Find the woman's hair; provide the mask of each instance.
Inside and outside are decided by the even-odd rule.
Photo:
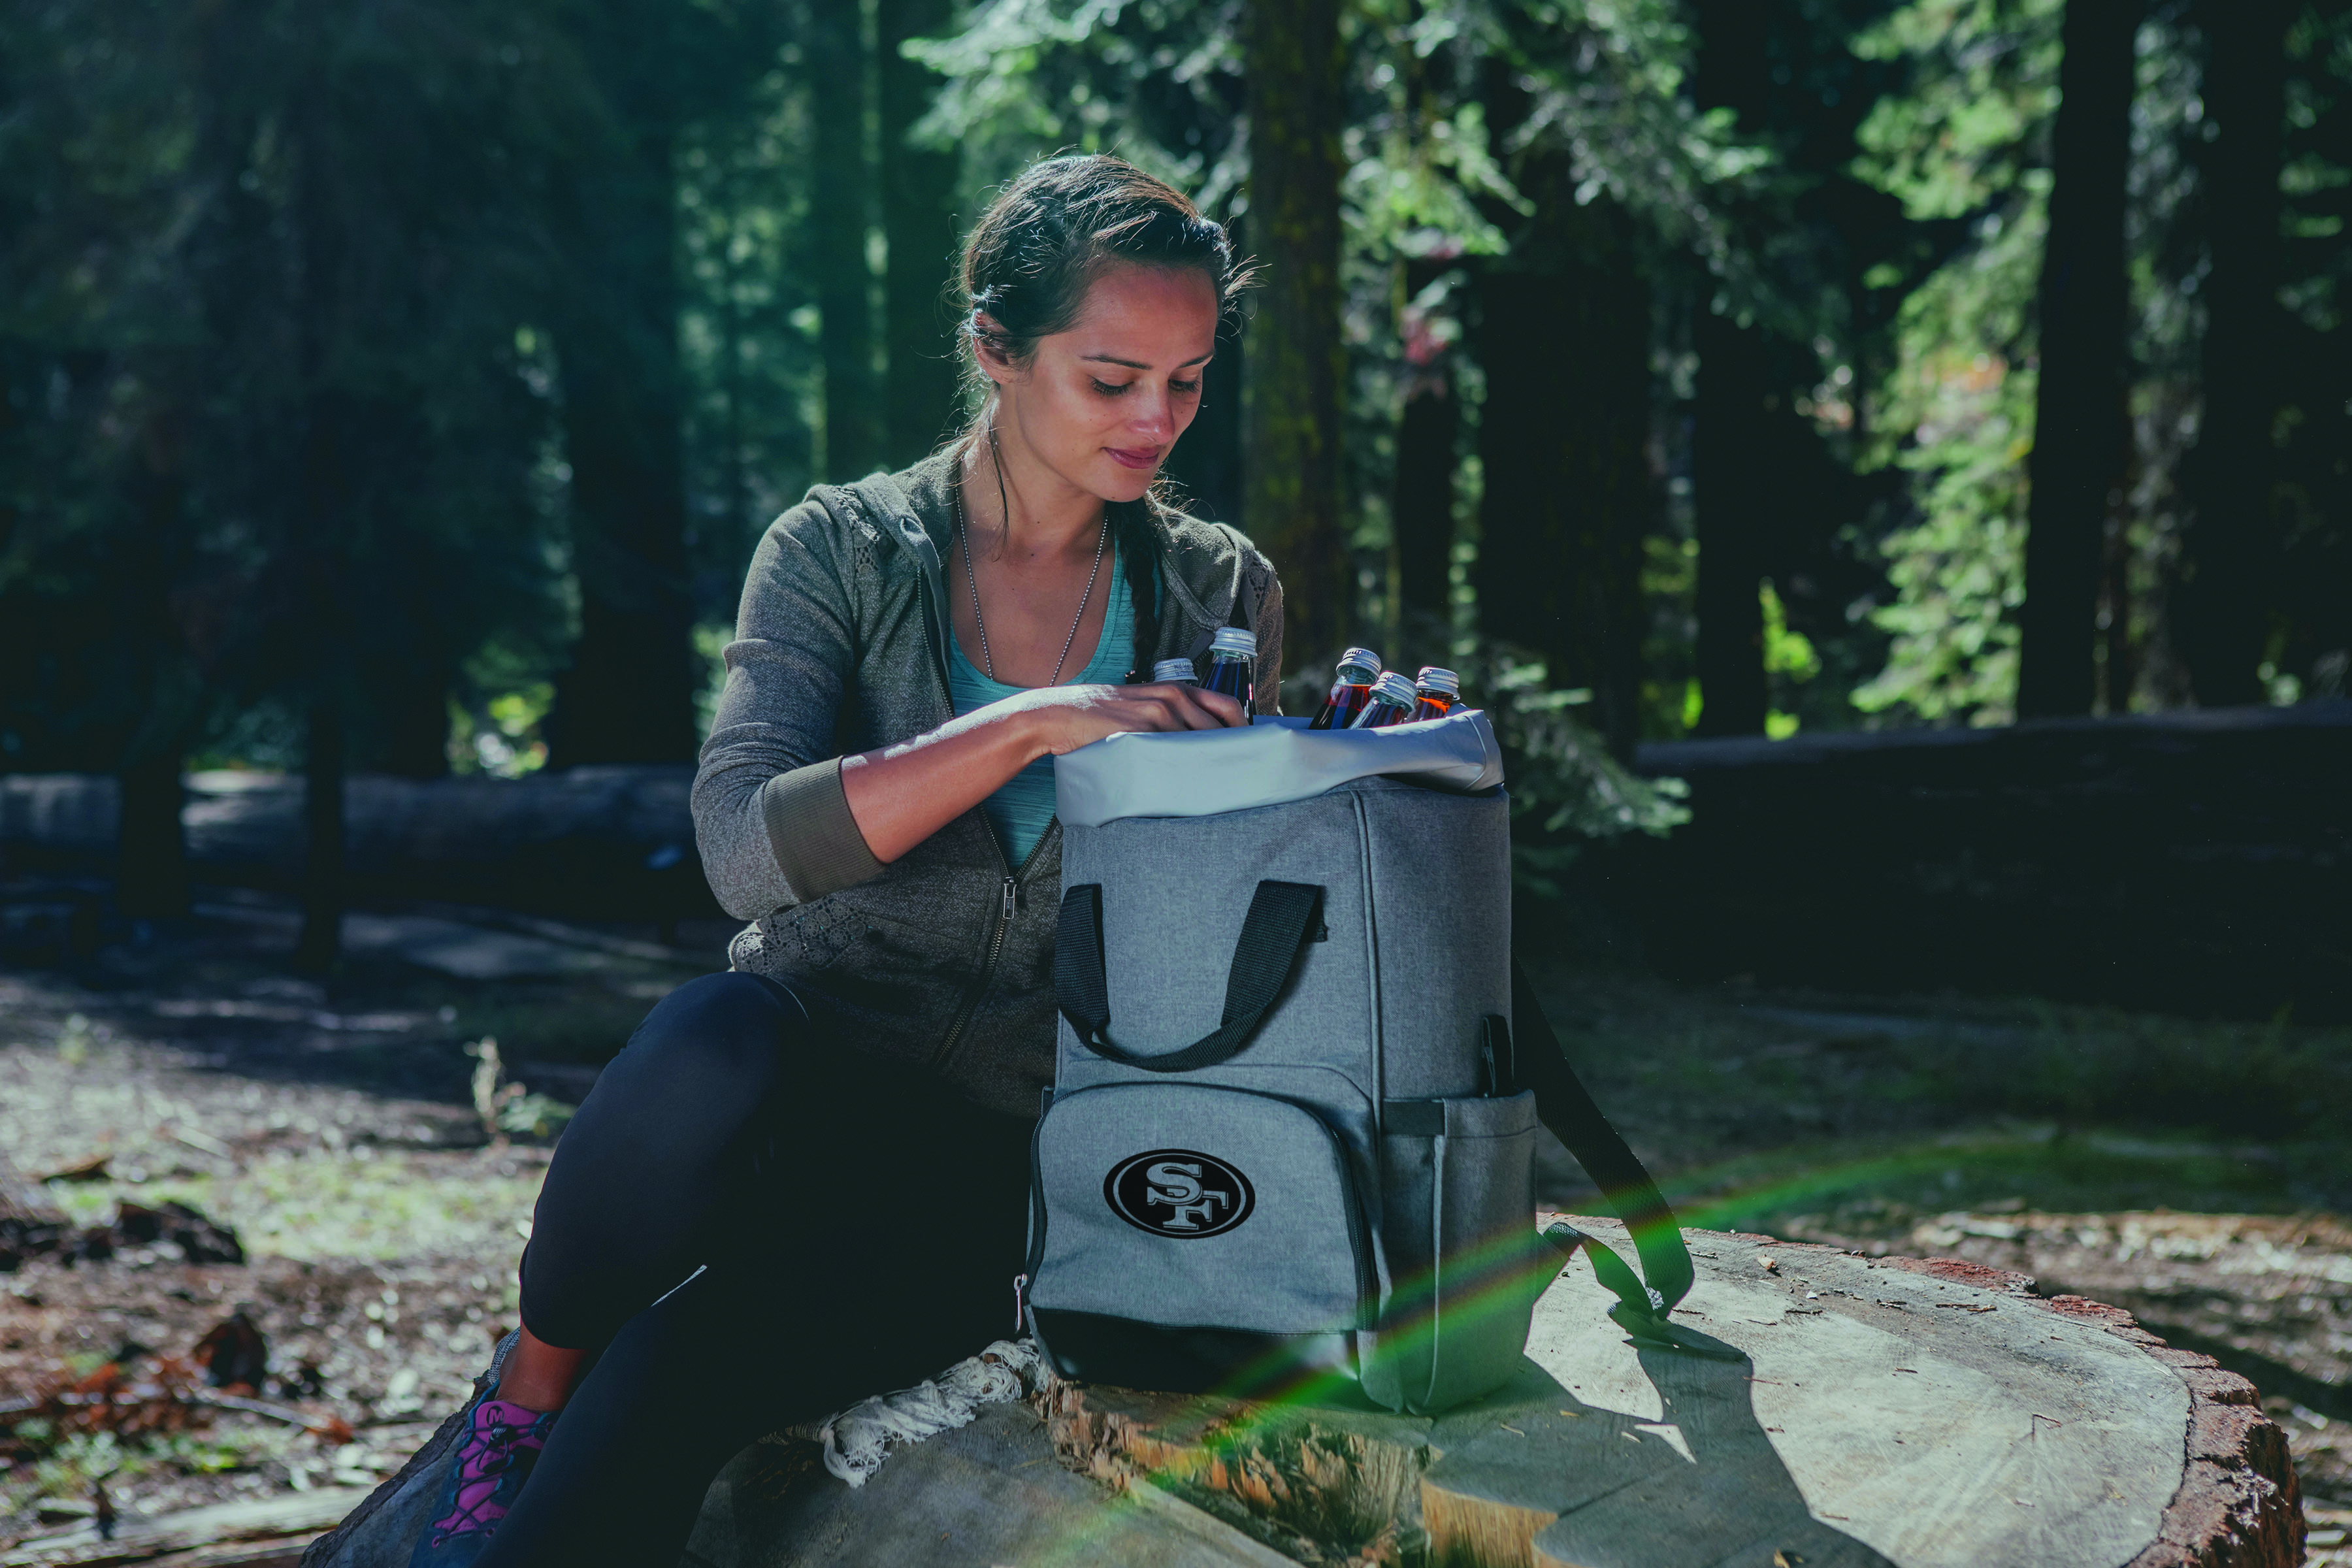
[[[987,390],[975,353],[982,342],[1019,366],[1033,355],[1038,340],[1073,327],[1093,282],[1109,267],[1121,264],[1201,271],[1214,286],[1221,327],[1255,269],[1236,258],[1225,231],[1173,187],[1113,155],[1054,156],[1033,164],[1002,190],[978,220],[964,247],[956,281],[964,336],[974,353],[965,372],[974,390]],[[1118,542],[1135,614],[1134,679],[1149,679],[1158,637],[1154,552],[1139,514],[1121,517]],[[992,403],[983,399],[957,445],[982,437],[992,415]],[[1169,505],[1157,483],[1146,500],[1155,508]]]
[[[1089,286],[1108,267],[1119,263],[1202,271],[1215,287],[1221,324],[1238,292],[1249,284],[1251,268],[1237,261],[1223,226],[1202,216],[1191,200],[1171,186],[1113,155],[1062,155],[1036,162],[1002,190],[981,216],[965,243],[958,275],[963,332],[974,345],[984,342],[1017,364],[1028,359],[1041,337],[1066,331],[1077,321]]]

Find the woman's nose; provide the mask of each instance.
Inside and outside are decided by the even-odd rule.
[[[1165,387],[1153,387],[1133,405],[1129,426],[1139,436],[1147,437],[1155,444],[1165,442],[1172,437],[1174,426],[1172,399]]]

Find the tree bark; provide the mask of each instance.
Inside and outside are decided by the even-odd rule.
[[[1648,461],[1651,319],[1649,289],[1630,249],[1627,216],[1604,201],[1577,208],[1566,194],[1566,160],[1556,155],[1553,168],[1531,170],[1521,181],[1559,226],[1520,247],[1538,270],[1492,268],[1481,279],[1479,343],[1487,381],[1479,437],[1485,481],[1475,584],[1484,631],[1543,653],[1552,687],[1589,687],[1612,752],[1628,757],[1638,739],[1643,614],[1639,574],[1644,539],[1655,518],[1658,496]]]
[[[127,761],[118,773],[121,805],[116,883],[117,901],[123,914],[134,919],[181,919],[190,913],[191,882],[183,820],[184,795],[181,771],[184,758],[177,746],[141,752]]]
[[[691,761],[697,748],[682,449],[683,370],[678,361],[676,199],[667,84],[646,52],[661,50],[665,29],[646,4],[584,19],[583,51],[615,117],[614,135],[580,152],[562,174],[570,283],[558,333],[575,570],[581,598],[581,631],[571,669],[559,678],[550,729],[551,765]]]
[[[191,670],[171,612],[171,588],[175,571],[185,559],[184,433],[177,392],[179,381],[169,367],[153,370],[158,405],[145,418],[131,500],[140,534],[126,585],[130,604],[123,634],[132,648],[145,704],[118,768],[121,806],[115,896],[123,913],[134,919],[182,919],[190,912],[190,879],[182,814],[181,768],[194,720]]]
[[[1450,573],[1454,542],[1459,433],[1462,426],[1454,350],[1439,348],[1424,334],[1421,344],[1406,343],[1405,399],[1398,430],[1392,513],[1400,599],[1410,637],[1412,625],[1446,624],[1451,613]],[[1456,263],[1450,260],[1408,264],[1403,283],[1408,300],[1415,298]]]
[[[1564,562],[1565,614],[1554,648],[1554,683],[1590,686],[1594,691],[1600,726],[1614,755],[1630,762],[1639,737],[1643,640],[1647,615],[1640,584],[1644,541],[1657,521],[1659,493],[1650,463],[1652,306],[1651,288],[1631,251],[1628,214],[1598,201],[1579,212],[1589,230],[1566,282],[1575,307],[1576,343],[1569,364],[1577,367],[1561,416],[1568,442],[1559,492],[1569,558]]]
[[[1213,361],[1204,374],[1202,394],[1193,422],[1167,460],[1163,471],[1178,489],[1180,503],[1196,516],[1237,524],[1244,514],[1244,427],[1245,331],[1236,321],[1220,324]],[[1237,223],[1230,227],[1236,249],[1246,255]]]
[[[859,5],[848,0],[809,0],[803,50],[813,123],[813,205],[805,262],[820,312],[820,353],[824,375],[823,477],[843,484],[865,476],[882,462],[881,391],[875,373],[876,338],[872,309],[873,277],[867,249],[875,182],[865,153],[868,67]]]
[[[2136,35],[2142,0],[2068,0],[2062,32],[2061,100],[2053,137],[2053,183],[2039,299],[2040,365],[2032,451],[2017,712],[2022,718],[2089,714],[2095,699],[2096,623],[2104,539],[2110,512],[2117,507],[2130,446],[2123,349],[2128,296],[2124,227]]]
[[[295,204],[299,273],[296,329],[301,381],[300,459],[288,558],[282,567],[297,595],[296,623],[305,666],[299,677],[307,709],[305,770],[306,853],[300,894],[302,922],[294,957],[296,967],[314,974],[329,972],[339,960],[344,891],[344,684],[348,665],[342,593],[343,529],[351,518],[356,464],[362,459],[347,393],[338,378],[337,350],[344,324],[347,243],[339,200],[343,184],[331,130],[326,48],[318,47],[309,62],[311,76],[296,102],[299,186]]]
[[[2217,131],[2201,174],[2212,270],[2204,292],[2209,315],[2202,348],[2203,412],[2187,479],[2197,515],[2185,542],[2189,568],[2179,607],[2179,642],[2197,701],[2205,706],[2260,703],[2266,696],[2258,670],[2264,653],[2278,542],[2271,496],[2276,469],[2271,431],[2280,400],[2281,315],[2276,300],[2283,263],[2281,177],[2284,151],[2284,30],[2291,13],[2287,0],[2235,0],[2199,7],[2209,45],[2202,95],[2209,122]]]
[[[345,891],[345,737],[341,691],[331,679],[321,681],[310,704],[306,741],[304,811],[306,852],[300,894],[302,923],[295,957],[296,966],[307,973],[320,973],[331,970],[339,960]]]
[[[1696,600],[1697,628],[1696,659],[1702,702],[1696,732],[1705,736],[1762,734],[1769,705],[1760,595],[1773,464],[1765,400],[1772,395],[1769,349],[1760,327],[1743,327],[1702,308],[1694,331],[1699,361],[1692,459],[1698,552]]]
[[[1249,0],[1244,25],[1246,105],[1250,129],[1249,231],[1267,272],[1249,332],[1244,441],[1244,524],[1281,573],[1286,591],[1286,646],[1291,668],[1337,656],[1352,618],[1352,584],[1342,521],[1341,411],[1346,363],[1341,318],[1340,248],[1344,56],[1339,35],[1339,0]]]
[[[957,412],[958,345],[946,312],[945,289],[957,260],[958,227],[954,201],[960,162],[955,153],[911,147],[907,134],[934,101],[939,79],[928,68],[901,55],[908,39],[942,36],[953,23],[950,0],[880,0],[878,81],[882,211],[887,245],[885,314],[887,363],[886,438],[883,461],[895,468],[911,463],[931,450],[950,430]]]

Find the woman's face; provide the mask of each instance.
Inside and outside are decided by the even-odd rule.
[[[1205,367],[1213,351],[1218,311],[1214,285],[1202,270],[1113,264],[1091,284],[1076,321],[1068,331],[1040,338],[1031,363],[1019,368],[994,353],[982,353],[982,368],[1000,387],[1002,439],[1016,440],[1066,484],[1108,500],[1130,501],[1143,496],[1171,448],[1199,410]]]

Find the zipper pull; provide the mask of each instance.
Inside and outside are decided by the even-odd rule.
[[[1017,905],[1017,883],[1013,877],[1006,876],[1003,883],[1003,920],[1008,923],[1014,918]]]
[[[1024,1272],[1016,1276],[1013,1284],[1015,1301],[1015,1314],[1014,1333],[1016,1338],[1026,1331],[1025,1291],[1029,1276]]]

